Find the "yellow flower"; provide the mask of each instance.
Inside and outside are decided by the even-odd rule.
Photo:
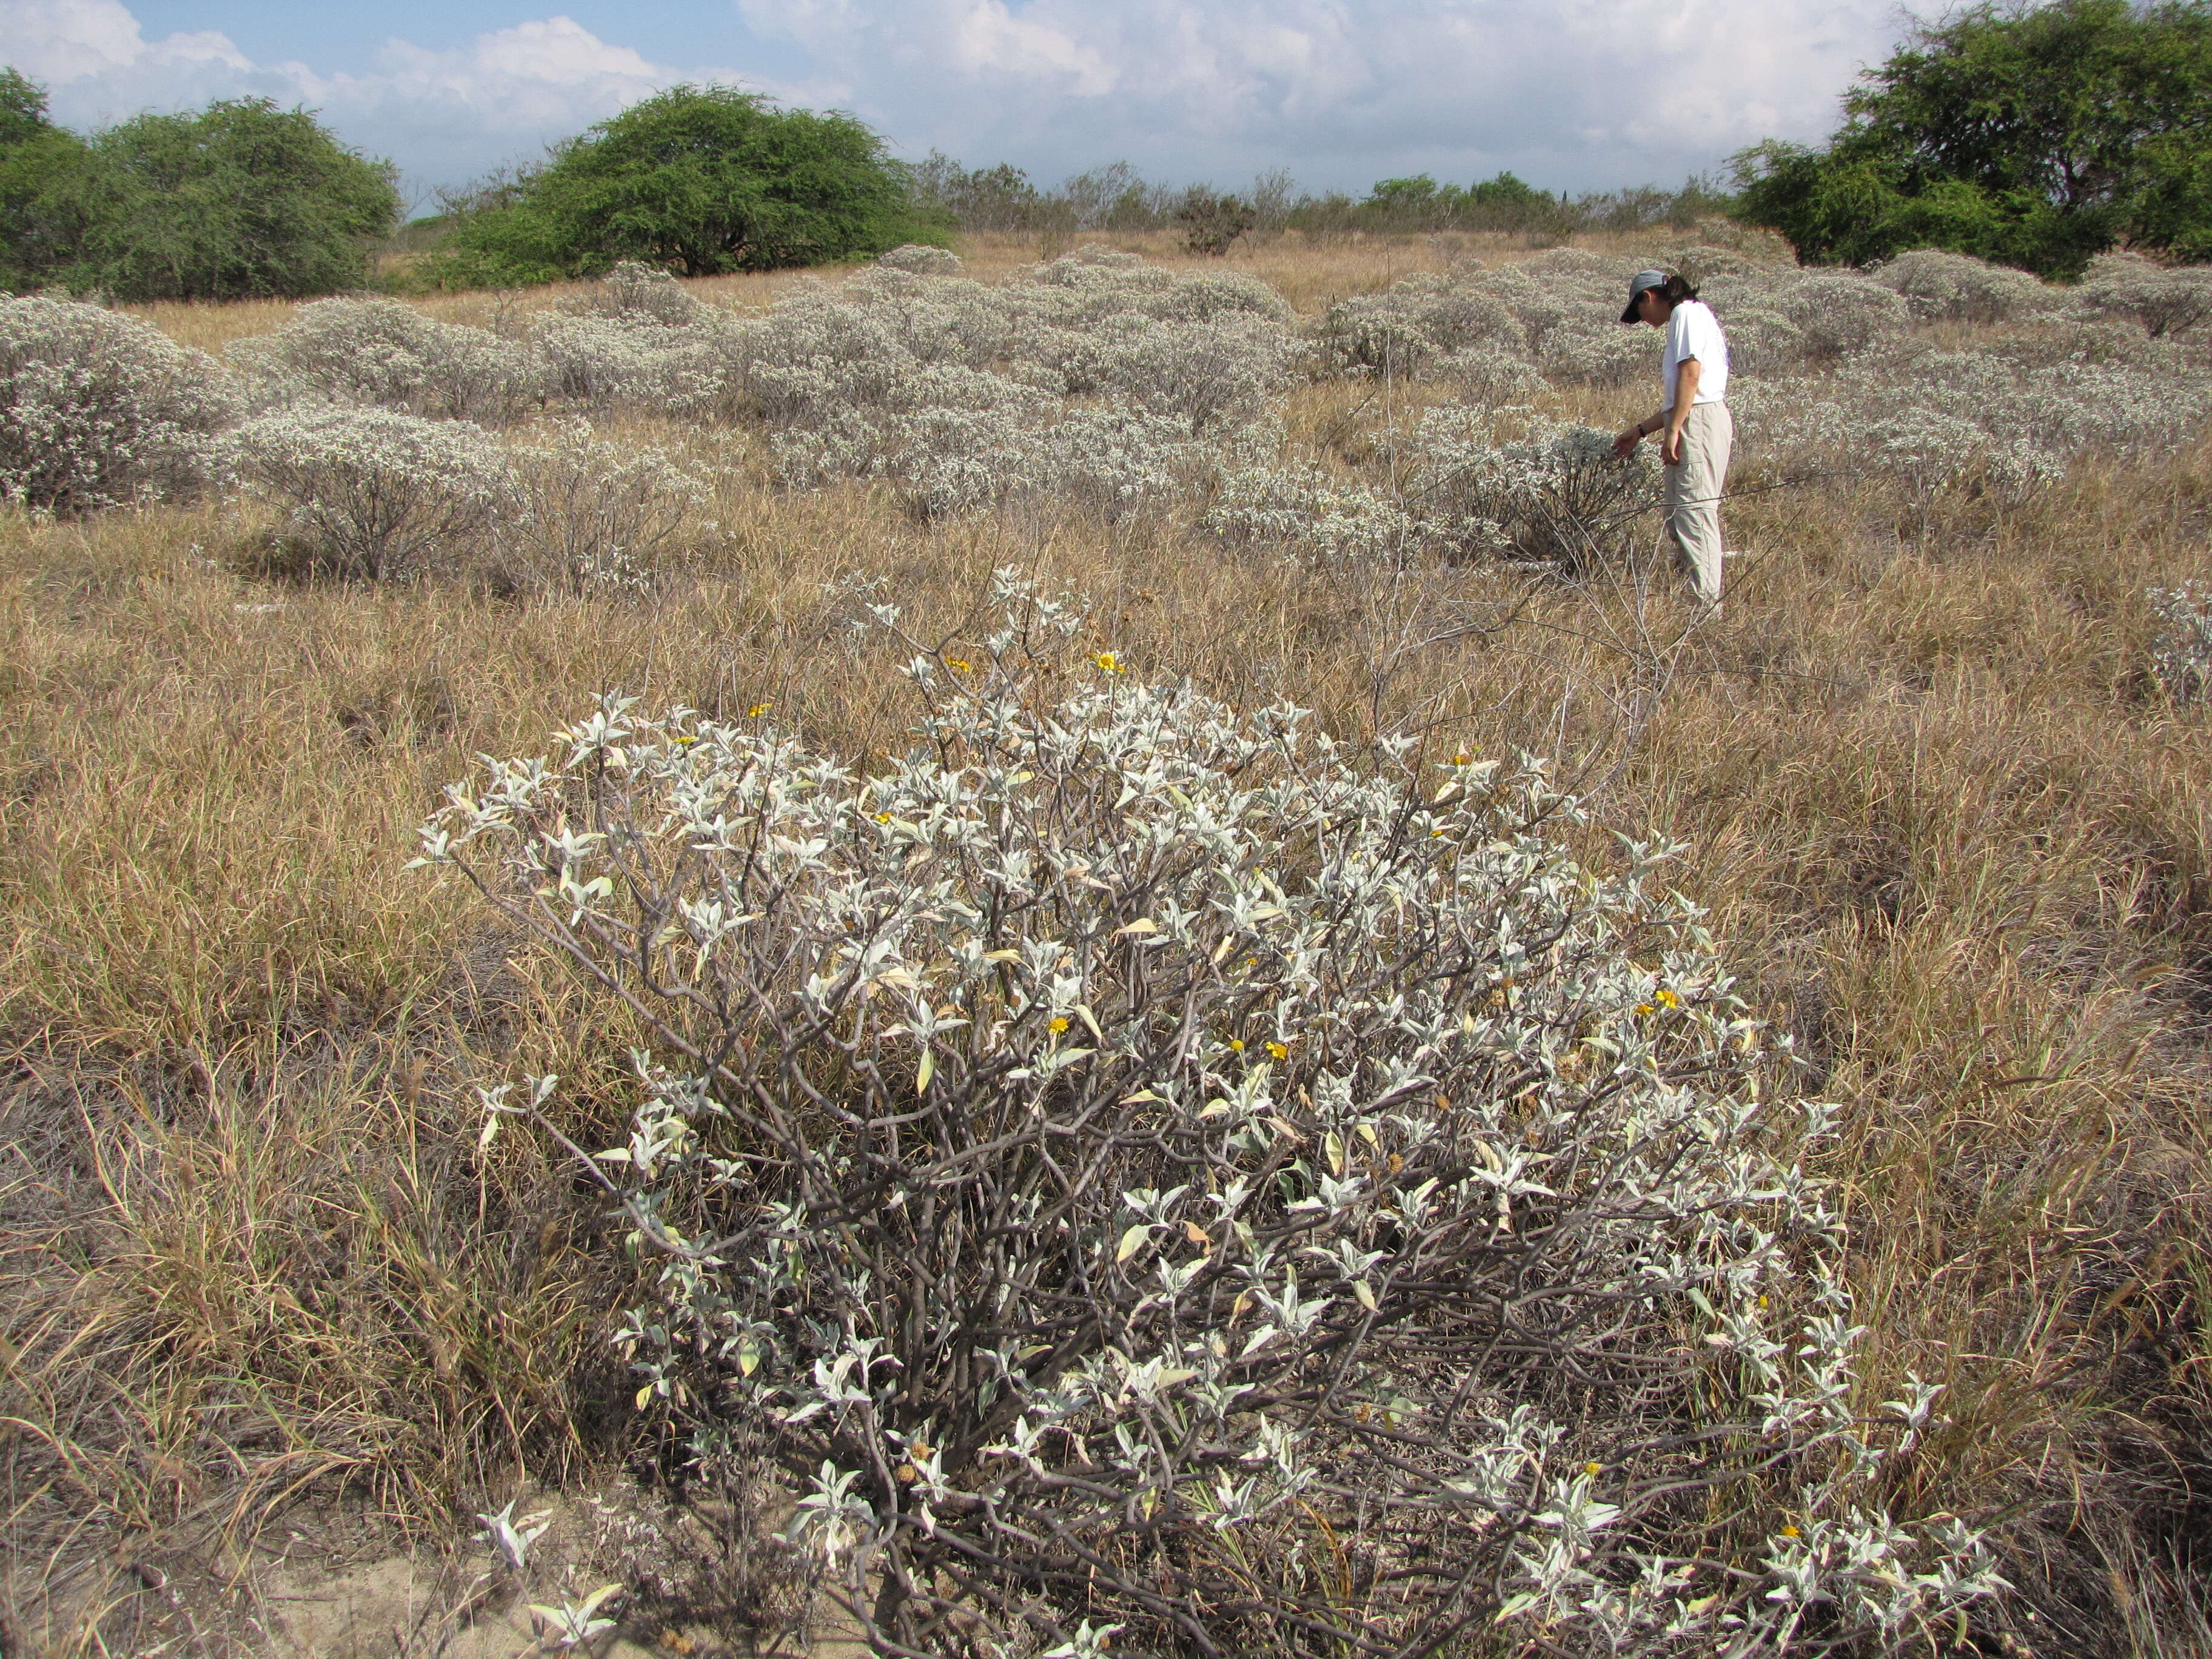
[[[1680,1007],[1680,1000],[1677,994],[1670,988],[1662,988],[1656,994],[1656,1000],[1660,1006],[1671,1009]]]
[[[1455,765],[1464,766],[1471,763],[1473,757],[1468,752],[1462,751],[1455,754],[1452,763]]]
[[[1279,1042],[1269,1041],[1265,1046],[1267,1053],[1274,1059],[1279,1061],[1286,1060],[1289,1051],[1285,1045]]]
[[[965,659],[948,659],[947,663],[948,667],[956,672],[963,674],[972,672],[972,664]]]
[[[752,719],[761,718],[770,712],[774,705],[769,702],[762,702],[753,705],[747,710],[747,717]]]
[[[1125,672],[1118,661],[1117,653],[1106,651],[1093,654],[1091,660],[1102,672],[1110,675]]]
[[[1794,1524],[1785,1524],[1781,1529],[1781,1535],[1793,1539],[1802,1536],[1799,1528]]]
[[[1657,1012],[1656,1006],[1650,1003],[1640,1003],[1634,1007],[1633,1013],[1639,1017],[1650,1016]]]
[[[1070,1021],[1065,1016],[1056,1016],[1048,1022],[1048,1029],[1054,1034],[1065,1033],[1069,1028]]]
[[[689,746],[696,744],[698,739],[695,734],[685,734],[677,738],[676,742],[680,746]]]
[[[890,822],[892,815],[887,811],[881,811],[873,815],[875,821],[880,823],[887,823]]]
[[[1241,1054],[1244,1050],[1245,1045],[1242,1039],[1231,1037],[1228,1045],[1231,1051]]]
[[[1584,1466],[1584,1474],[1593,1477],[1599,1475],[1602,1471],[1602,1465],[1596,1461],[1588,1462]]]

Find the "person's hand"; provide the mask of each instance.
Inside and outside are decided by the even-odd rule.
[[[1681,450],[1682,432],[1679,428],[1668,430],[1662,440],[1662,457],[1664,465],[1674,466],[1680,465],[1682,458]]]
[[[1613,442],[1613,452],[1617,459],[1625,459],[1632,455],[1640,441],[1642,434],[1639,427],[1632,426],[1619,434]]]

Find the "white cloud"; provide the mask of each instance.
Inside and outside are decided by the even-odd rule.
[[[228,38],[218,33],[174,33],[157,44],[145,41],[137,18],[117,0],[0,0],[0,39],[7,62],[33,77],[52,82],[67,82],[147,63],[167,68],[216,63],[238,70],[250,66]]]
[[[118,118],[140,108],[189,106],[218,96],[263,95],[315,108],[346,141],[371,154],[392,156],[409,176],[423,184],[459,182],[505,160],[529,158],[550,141],[570,135],[669,84],[685,80],[741,81],[734,70],[655,64],[630,47],[607,42],[564,15],[487,32],[456,49],[433,52],[399,40],[387,40],[366,65],[322,70],[299,62],[256,64],[222,33],[181,33],[149,42],[134,15],[117,0],[0,0],[0,57],[49,85],[56,118],[82,126]],[[805,97],[818,88],[773,88],[754,80],[750,84]]]
[[[78,125],[230,94],[258,94],[318,108],[348,140],[428,181],[454,181],[573,132],[677,80],[738,80],[811,106],[854,108],[909,155],[938,146],[974,165],[1012,160],[1043,182],[1121,156],[1157,178],[1232,182],[1265,167],[1285,166],[1308,185],[1358,188],[1380,176],[1424,169],[1461,181],[1510,167],[1540,183],[1573,189],[1682,178],[1765,136],[1816,137],[1834,125],[1838,98],[1859,64],[1884,56],[1895,33],[1891,0],[732,0],[714,54],[742,58],[742,34],[800,67],[797,81],[775,85],[728,69],[659,64],[561,15],[502,27],[446,52],[392,40],[363,63],[254,64],[220,33],[180,33],[150,41],[122,0],[0,0],[0,55],[52,85],[57,116]]]
[[[1765,136],[1816,137],[1833,126],[1838,98],[1860,63],[1883,56],[1893,36],[1892,0],[878,0],[862,12],[849,0],[736,0],[750,28],[805,47],[818,71],[851,84],[856,107],[911,150],[934,143],[971,161],[1014,160],[1042,177],[1119,155],[1164,175],[1230,177],[1279,161],[1312,181],[1352,185],[1418,165],[1459,175],[1510,165],[1566,186],[1680,178]]]

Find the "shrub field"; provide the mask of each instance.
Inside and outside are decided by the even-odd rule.
[[[1712,226],[1540,251],[1496,236],[1259,240],[1199,259],[1166,231],[1042,261],[1010,235],[841,270],[678,280],[641,266],[529,294],[137,308],[0,298],[0,1653],[87,1655],[580,1651],[988,1655],[2212,1654],[2212,276],[2111,254],[2070,288],[1936,252],[1858,272],[1800,270],[1777,243]],[[1724,610],[1698,615],[1659,546],[1656,458],[1612,459],[1611,435],[1656,405],[1657,335],[1617,324],[1626,275],[1654,263],[1692,272],[1732,340],[1736,427]],[[404,1605],[313,1625],[305,1564],[427,1562]]]

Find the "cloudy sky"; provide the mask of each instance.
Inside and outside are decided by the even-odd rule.
[[[1310,188],[1362,189],[1377,178],[1419,171],[1462,182],[1509,167],[1546,188],[1579,190],[1680,180],[1763,137],[1819,137],[1833,125],[1838,97],[1859,66],[1884,57],[1903,26],[1893,0],[578,0],[551,12],[528,0],[388,0],[371,7],[248,0],[0,0],[0,58],[48,84],[57,118],[76,127],[250,93],[314,107],[349,143],[398,161],[413,191],[477,177],[676,81],[720,80],[860,115],[913,159],[936,147],[972,165],[1011,161],[1042,183],[1117,157],[1170,183],[1206,179],[1226,188],[1279,166]]]

